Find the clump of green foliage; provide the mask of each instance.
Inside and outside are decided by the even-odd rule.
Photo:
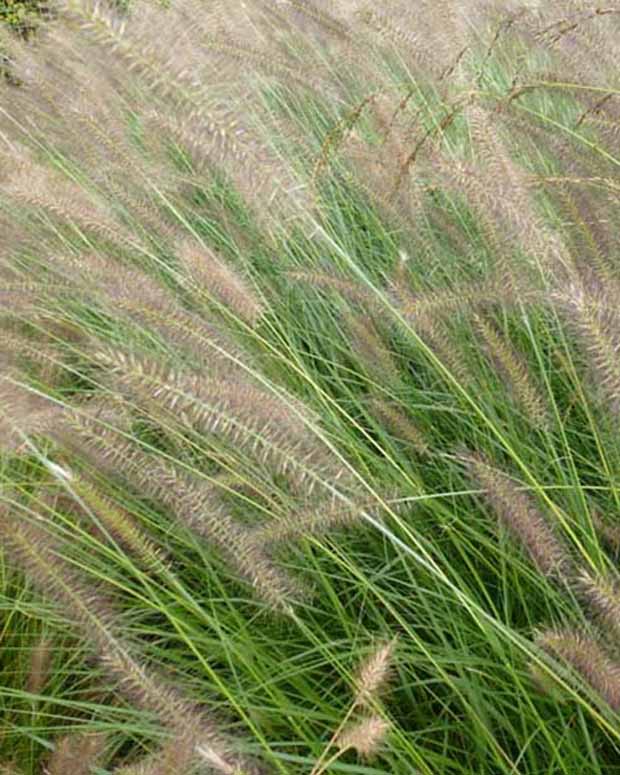
[[[620,114],[617,72],[620,10],[583,2],[513,3],[390,3],[380,10],[363,2],[257,2],[133,4],[129,16],[102,2],[59,0],[34,46],[14,38],[6,43],[15,81],[2,85],[0,120],[0,696],[0,772],[149,775],[359,772],[368,775],[611,773],[620,752],[619,414],[620,410]]]
[[[39,0],[2,0],[0,3],[0,22],[6,25],[13,32],[24,38],[31,37],[48,13],[47,5]]]

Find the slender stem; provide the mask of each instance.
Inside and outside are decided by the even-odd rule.
[[[323,752],[317,761],[310,775],[320,775],[330,763],[338,757],[342,751],[340,751],[323,766],[322,763],[335,742],[357,706],[357,702],[353,702],[349,709],[341,721],[339,725],[329,741]]]
[[[344,752],[350,748],[349,746],[342,748],[338,749],[317,771],[313,771],[312,775],[320,775],[327,770],[329,766],[339,758]]]

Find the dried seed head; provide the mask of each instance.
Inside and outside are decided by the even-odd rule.
[[[620,635],[620,589],[617,581],[607,576],[599,575],[595,577],[584,569],[579,576],[577,582],[578,590],[584,599],[585,603],[593,609],[595,614],[599,617],[601,624],[615,636]]]
[[[49,677],[50,669],[53,656],[53,645],[51,640],[47,636],[42,636],[31,652],[29,670],[26,686],[26,690],[31,694],[38,695],[44,687]]]
[[[567,547],[549,524],[530,497],[519,488],[504,472],[491,466],[484,456],[478,453],[468,452],[460,456],[467,466],[469,474],[484,490],[484,497],[504,524],[522,544],[541,573],[546,576],[564,579],[568,576],[572,565],[572,561]]]
[[[46,771],[49,775],[89,775],[100,762],[106,746],[106,736],[101,734],[70,734],[60,739],[47,764]]]
[[[596,511],[591,512],[592,523],[601,539],[613,553],[616,557],[620,552],[620,526],[611,524]]]
[[[400,440],[405,442],[415,449],[418,454],[425,455],[429,453],[429,446],[423,432],[398,404],[385,399],[379,395],[368,398],[366,405],[370,412],[376,420],[386,426],[389,431]]]
[[[309,505],[300,509],[294,508],[281,519],[271,521],[255,529],[254,536],[257,543],[267,546],[298,540],[312,536],[318,536],[347,528],[354,528],[364,523],[364,513],[370,513],[375,520],[381,520],[386,509],[376,496],[369,497],[365,492],[352,497],[348,504],[336,498],[329,501],[311,501]],[[390,508],[399,508],[394,502],[396,494],[384,494],[381,499],[390,504]]]
[[[377,313],[381,312],[381,305],[378,301],[376,295],[363,283],[340,276],[333,276],[325,272],[317,271],[299,270],[287,272],[287,278],[293,282],[302,283],[321,289],[325,289],[333,291],[350,301],[363,306]]]
[[[210,250],[185,240],[178,248],[177,252],[182,265],[190,280],[189,289],[202,297],[213,297],[226,306],[236,315],[250,325],[255,325],[265,312],[264,306],[257,294],[248,281],[242,274]]]
[[[566,629],[562,630],[549,630],[542,633],[537,639],[537,644],[547,651],[552,653],[567,663],[616,711],[620,711],[620,664],[612,660],[605,652],[597,640],[591,636],[576,630]]]
[[[620,415],[620,369],[617,356],[620,346],[620,318],[616,296],[609,287],[603,288],[596,282],[585,282],[573,279],[563,289],[552,294],[551,299],[562,313],[579,338],[593,374],[597,390],[608,406],[614,416]]]
[[[98,487],[86,478],[71,472],[72,477],[71,488],[78,495],[83,505],[92,511],[114,538],[132,552],[152,571],[165,569],[167,566],[164,554],[147,535],[131,513],[126,509],[120,506],[100,491]],[[80,509],[80,517],[84,511]]]
[[[380,692],[384,689],[390,678],[393,656],[397,640],[395,638],[390,641],[379,646],[370,657],[361,664],[355,679],[356,690],[355,699],[355,705],[372,705],[377,699]]]
[[[340,750],[354,749],[362,758],[370,758],[376,754],[384,741],[390,728],[389,722],[378,716],[374,715],[361,720],[344,729],[335,742]]]
[[[197,740],[190,734],[185,735],[177,735],[168,742],[158,751],[141,759],[135,763],[114,770],[116,775],[190,775],[195,772],[197,756],[195,750]]]
[[[21,376],[17,373],[11,374],[0,374],[0,451],[21,453],[24,449],[24,435],[45,432],[56,424],[60,417],[62,410],[57,404],[19,384],[15,384],[12,379],[19,380]]]
[[[380,330],[368,315],[355,315],[351,313],[345,313],[344,319],[348,335],[347,345],[357,357],[367,374],[379,384],[385,384],[398,385],[400,380],[398,366],[393,355],[382,338]]]
[[[527,365],[524,360],[509,341],[488,321],[482,315],[474,314],[474,320],[475,326],[482,339],[485,349],[500,377],[504,380],[516,403],[521,407],[524,414],[532,424],[538,427],[545,428],[549,426],[549,414],[545,399],[530,373]]]

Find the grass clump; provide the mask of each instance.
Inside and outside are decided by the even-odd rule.
[[[362,2],[324,2],[132,3],[128,12],[105,2],[58,0],[36,41],[5,40],[12,78],[3,83],[0,113],[0,631],[0,770],[22,773],[363,773],[609,773],[617,764],[620,744],[617,635],[620,619],[618,568],[618,225],[618,13],[581,2],[436,4],[391,3],[378,13]]]

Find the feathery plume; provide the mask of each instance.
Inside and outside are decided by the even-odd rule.
[[[311,184],[315,187],[321,174],[328,167],[330,155],[333,155],[337,149],[339,144],[351,133],[355,125],[359,120],[365,108],[374,101],[377,97],[376,93],[372,93],[363,98],[354,109],[348,112],[330,131],[327,135],[322,144],[319,158],[315,162],[311,175]]]
[[[395,403],[387,400],[380,396],[375,396],[368,399],[365,403],[370,413],[377,421],[386,426],[389,431],[400,440],[408,443],[421,455],[429,454],[429,446],[423,433],[413,420]]]
[[[354,702],[355,706],[373,705],[381,692],[385,690],[387,683],[389,682],[397,639],[393,638],[392,640],[379,646],[359,667],[355,679],[355,695]]]
[[[559,686],[552,676],[551,676],[536,663],[532,662],[528,664],[528,671],[534,687],[539,693],[553,698],[556,702],[561,703],[566,702],[567,698],[561,691]]]
[[[55,403],[19,384],[20,375],[16,372],[12,374],[6,373],[0,373],[0,449],[9,452],[22,452],[24,440],[22,434],[29,434],[46,432],[58,422],[63,409]]]
[[[345,728],[337,738],[335,744],[341,752],[352,749],[365,759],[369,759],[376,755],[384,741],[390,729],[390,723],[376,714],[358,721]]]
[[[455,121],[462,112],[464,107],[471,101],[471,94],[467,94],[459,97],[451,104],[447,104],[443,117],[438,121],[433,121],[432,125],[425,131],[413,148],[400,163],[399,167],[393,187],[389,195],[389,200],[392,201],[397,195],[401,189],[405,181],[407,181],[413,168],[425,145],[429,144],[431,139],[437,135],[441,136]]]
[[[499,286],[493,278],[485,283],[464,284],[455,288],[419,294],[412,293],[407,277],[407,264],[409,260],[407,254],[401,252],[401,257],[395,268],[390,283],[391,296],[406,322],[413,328],[453,377],[466,386],[472,381],[471,373],[455,342],[447,321],[459,312],[467,312],[478,304],[498,301],[504,297],[499,291]]]
[[[414,32],[410,25],[398,24],[398,21],[389,15],[366,6],[363,6],[356,11],[356,18],[380,35],[383,39],[396,46],[402,57],[406,54],[411,55],[414,65],[419,69],[430,72],[436,76],[440,76],[445,66],[438,61],[438,54],[444,47],[438,43],[437,38],[424,33],[420,31]]]
[[[592,511],[591,514],[592,523],[600,537],[612,552],[617,556],[620,552],[620,525],[612,525],[606,520],[596,511]]]
[[[564,290],[554,292],[551,297],[566,318],[568,324],[575,330],[582,342],[591,367],[596,376],[597,387],[605,398],[611,411],[615,415],[620,414],[620,363],[617,356],[620,351],[620,318],[616,302],[608,290],[591,283],[587,284],[573,279]]]
[[[599,575],[595,576],[586,570],[582,570],[576,582],[577,591],[581,594],[587,606],[591,607],[607,630],[616,638],[620,634],[620,585],[618,581],[608,576]]]
[[[566,578],[573,563],[567,547],[553,529],[530,497],[519,489],[507,474],[492,466],[481,454],[467,452],[459,456],[466,466],[469,474],[483,489],[485,499],[504,525],[525,548],[536,566],[542,574],[548,577],[561,579]]]
[[[55,748],[46,765],[46,774],[52,775],[89,775],[94,769],[100,763],[106,747],[106,736],[102,734],[75,733],[64,736],[56,743]]]
[[[498,299],[499,288],[495,282],[462,284],[451,288],[427,291],[422,293],[414,293],[410,288],[406,276],[405,269],[408,259],[399,261],[391,281],[391,290],[401,313],[406,320],[414,325],[418,323],[429,325],[433,318],[450,315],[467,310],[479,304]]]
[[[90,233],[102,239],[140,252],[144,249],[131,232],[115,219],[100,205],[95,204],[82,187],[71,181],[51,172],[24,155],[21,159],[14,160],[14,172],[2,185],[0,192],[13,201],[41,210],[70,225],[82,237]]]
[[[191,735],[175,737],[154,754],[147,756],[132,764],[115,768],[114,775],[190,775],[196,771],[197,761],[195,749],[195,742]]]
[[[311,537],[318,537],[335,530],[339,530],[363,524],[365,512],[371,514],[375,519],[379,519],[384,508],[375,498],[362,494],[352,498],[350,505],[339,500],[321,501],[293,511],[283,519],[271,522],[254,529],[255,541],[262,545],[275,545]],[[390,497],[385,499],[390,504]]]
[[[130,513],[116,505],[110,498],[104,495],[91,482],[71,470],[70,475],[71,488],[89,509],[93,511],[113,537],[135,554],[144,564],[148,568],[155,571],[165,570],[167,565],[162,552],[145,534]]]
[[[52,347],[44,336],[35,337],[29,336],[17,326],[6,325],[0,328],[2,339],[3,355],[17,366],[21,366],[29,372],[33,372],[39,381],[45,384],[53,384],[59,381],[64,371],[63,353],[59,348]],[[47,322],[43,319],[40,323],[51,327],[52,321]],[[32,320],[37,319],[34,314]]]
[[[613,661],[604,651],[598,641],[588,635],[572,629],[548,630],[540,634],[536,641],[539,646],[567,663],[616,711],[620,711],[620,665]]]
[[[495,258],[494,274],[501,286],[517,295],[522,287],[530,287],[535,268],[553,272],[559,266],[570,264],[566,249],[559,235],[544,223],[532,204],[521,210],[513,203],[510,176],[505,176],[498,179],[488,169],[476,167],[473,163],[452,159],[438,159],[432,161],[435,171],[448,190],[453,190],[460,195],[464,192],[475,209],[481,228]],[[516,262],[510,259],[519,248],[526,252],[532,261],[526,262]]]
[[[614,287],[618,280],[618,274],[613,261],[614,245],[606,223],[612,220],[611,215],[604,199],[595,192],[584,188],[586,181],[579,177],[572,179],[566,176],[553,190],[555,200],[570,220],[562,225],[566,231],[574,248],[571,252],[574,257],[577,270],[586,280],[593,275],[599,278],[603,287]]]
[[[378,214],[383,215],[387,222],[404,231],[410,229],[412,221],[417,220],[422,209],[422,187],[409,173],[409,168],[403,169],[402,157],[403,151],[396,133],[385,136],[381,144],[370,144],[359,135],[355,130],[351,130],[346,137],[346,144],[341,145],[341,154],[346,165],[338,166],[338,172],[352,189],[360,191],[361,196],[373,202]],[[390,183],[396,179],[397,185]]]
[[[87,0],[67,0],[61,5],[64,15],[75,22],[100,45],[125,62],[129,72],[134,73],[155,93],[170,101],[172,106],[192,116],[203,131],[208,134],[220,133],[228,152],[239,158],[245,157],[238,140],[214,119],[206,107],[210,102],[200,81],[180,63],[176,62],[172,55],[167,58],[161,56],[161,52],[149,41],[144,40],[138,28],[135,33],[116,18],[110,10]],[[151,21],[161,23],[165,20],[158,18],[156,9],[149,9]]]
[[[26,685],[26,691],[31,694],[36,695],[40,694],[42,690],[45,686],[50,676],[51,664],[54,656],[53,649],[53,642],[46,636],[41,636],[30,654],[30,659],[29,670]]]
[[[348,26],[345,22],[323,8],[317,8],[315,2],[302,1],[298,0],[268,0],[268,7],[276,5],[287,9],[287,13],[293,18],[298,15],[303,19],[308,19],[315,23],[321,30],[325,30],[339,39],[348,40],[351,34]]]
[[[564,256],[565,248],[557,241],[556,236],[544,224],[537,212],[530,185],[524,170],[511,158],[506,145],[496,129],[497,123],[489,112],[484,110],[480,105],[472,104],[467,108],[467,117],[475,147],[485,162],[485,169],[480,175],[480,181],[487,187],[487,199],[495,199],[496,211],[526,250],[533,255],[539,255],[547,265],[552,258]]]
[[[371,319],[350,313],[345,313],[344,318],[345,325],[348,330],[347,346],[357,355],[367,373],[380,384],[388,383],[396,386],[401,380],[397,364],[392,354],[384,342],[376,325]]]
[[[137,81],[146,86],[160,106],[143,105],[140,116],[149,141],[163,152],[161,137],[168,140],[172,134],[180,147],[187,146],[191,154],[196,151],[211,168],[217,166],[219,174],[225,176],[253,207],[257,216],[271,220],[275,212],[296,217],[303,208],[295,208],[300,187],[292,171],[276,155],[270,154],[267,144],[253,141],[249,127],[239,126],[239,120],[232,112],[230,95],[218,100],[211,85],[207,89],[205,76],[215,71],[215,62],[223,59],[229,62],[253,60],[261,69],[276,71],[298,81],[307,81],[306,76],[279,58],[238,41],[233,42],[230,35],[214,37],[201,21],[199,12],[193,12],[191,29],[180,10],[176,20],[186,24],[174,41],[170,15],[157,6],[143,6],[141,14],[135,16],[128,26],[114,14],[113,9],[89,0],[64,0],[60,5],[63,16],[101,48],[97,53],[113,71],[121,62],[132,77],[128,81],[133,86]],[[229,93],[238,77],[228,64],[230,78],[223,77],[220,67],[216,79],[229,80]],[[179,37],[194,39],[188,51],[181,54],[178,42]],[[152,41],[152,28],[161,28],[163,37],[155,46]],[[135,91],[130,96],[136,101]],[[247,89],[243,96],[247,101]]]
[[[517,404],[521,406],[525,415],[534,426],[542,428],[549,428],[549,416],[545,400],[532,379],[524,361],[511,345],[497,330],[494,325],[489,322],[480,314],[474,314],[473,318],[474,324],[483,341],[486,351],[502,377],[506,381]]]
[[[225,40],[211,36],[204,36],[203,44],[207,50],[238,61],[244,65],[251,63],[257,68],[269,73],[276,75],[310,89],[321,89],[321,80],[308,73],[307,69],[301,70],[294,66],[287,60],[274,54],[273,50],[269,51],[262,51],[239,41]]]
[[[287,271],[286,277],[292,281],[305,283],[312,286],[335,291],[345,298],[351,301],[362,304],[373,311],[380,312],[381,306],[374,293],[366,286],[359,282],[342,277],[333,276],[323,272],[304,270]]]
[[[211,250],[200,246],[189,240],[185,240],[177,246],[176,254],[190,281],[188,284],[189,290],[199,297],[208,298],[212,295],[250,326],[256,325],[264,313],[265,309],[257,294],[242,275],[226,263]]]
[[[54,283],[38,278],[34,280],[27,278],[22,272],[18,272],[12,267],[0,264],[0,321],[5,325],[16,320],[36,319],[41,313],[40,300],[54,294],[58,297],[67,287],[59,282]]]
[[[156,140],[158,136],[166,138],[171,135],[190,158],[196,186],[201,187],[201,175],[210,170],[219,158],[218,171],[226,177],[251,209],[261,225],[268,227],[275,218],[285,220],[298,218],[312,211],[312,203],[306,192],[306,187],[296,179],[294,170],[275,157],[271,158],[266,155],[264,146],[226,142],[221,148],[220,143],[225,135],[237,136],[245,131],[234,127],[235,121],[225,128],[219,128],[209,121],[213,137],[206,134],[200,121],[192,114],[180,117],[158,110],[150,110],[142,117],[151,132],[151,141]]]
[[[108,348],[106,350],[98,349],[93,356],[97,362],[110,367],[109,380],[143,401],[151,411],[155,405],[165,405],[158,394],[157,385],[161,385],[162,389],[168,384],[186,392],[199,404],[202,399],[208,402],[222,402],[222,409],[228,408],[231,413],[238,411],[241,417],[247,417],[249,422],[254,422],[266,431],[272,428],[282,428],[291,439],[310,444],[315,440],[308,427],[318,423],[318,416],[310,411],[303,403],[282,392],[277,395],[255,385],[237,370],[226,374],[206,374],[204,370],[192,372],[170,366],[147,353]],[[216,423],[212,433],[224,433]],[[171,405],[170,416],[174,416],[175,409]]]
[[[419,318],[416,327],[418,333],[427,346],[455,380],[462,385],[472,385],[472,374],[466,359],[462,357],[462,352],[455,340],[455,335],[444,318]]]
[[[391,663],[397,640],[396,636],[389,642],[380,644],[375,650],[358,668],[354,683],[355,691],[353,701],[313,768],[311,775],[321,775],[342,753],[353,747],[361,756],[371,756],[378,748],[388,731],[389,725],[385,720],[376,714],[364,716],[349,724],[350,720],[358,710],[370,711],[378,701],[380,692],[384,689],[390,677]],[[335,745],[338,751],[328,759],[330,750]]]

